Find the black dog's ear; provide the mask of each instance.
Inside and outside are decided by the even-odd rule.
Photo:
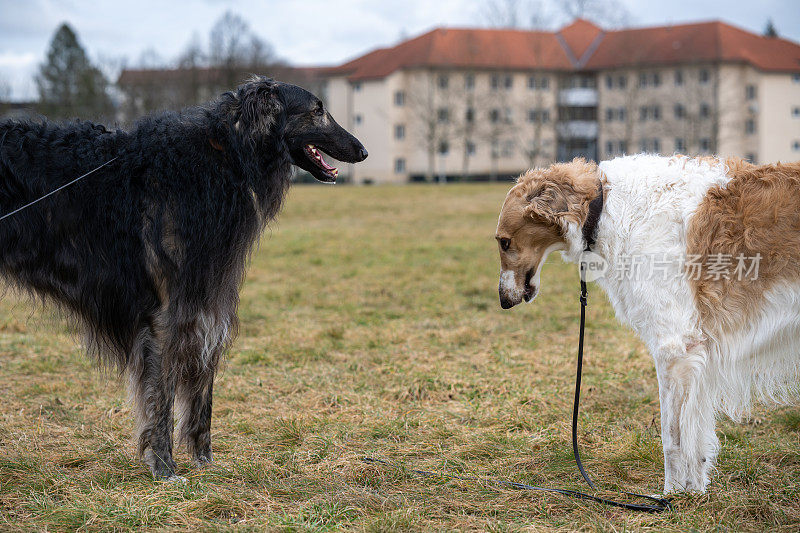
[[[256,77],[239,87],[235,97],[237,101],[238,115],[236,123],[239,128],[243,127],[253,132],[268,132],[275,124],[280,123],[285,107],[280,90],[280,84],[268,78]]]

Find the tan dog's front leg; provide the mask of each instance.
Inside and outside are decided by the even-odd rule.
[[[709,471],[717,455],[718,441],[715,432],[715,413],[707,393],[701,386],[706,363],[707,351],[703,343],[686,343],[679,340],[661,343],[654,356],[658,374],[661,415],[662,440],[665,465],[665,475],[664,492],[704,492],[709,480]]]

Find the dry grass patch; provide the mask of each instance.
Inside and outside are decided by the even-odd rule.
[[[543,272],[543,292],[535,304],[503,313],[496,302],[497,260],[493,232],[506,185],[351,188],[295,187],[280,220],[267,232],[255,257],[241,299],[242,332],[215,387],[214,442],[216,463],[206,470],[193,471],[181,450],[176,458],[187,485],[156,484],[133,456],[131,413],[121,384],[95,371],[61,321],[7,296],[0,307],[0,530],[306,530],[413,531],[431,529],[491,531],[584,530],[799,530],[800,522],[800,412],[794,407],[756,413],[760,424],[721,423],[722,460],[708,495],[678,497],[674,513],[654,517],[548,495],[501,490],[454,480],[422,479],[402,470],[380,468],[359,461],[363,454],[392,459],[417,467],[508,478],[527,483],[582,488],[569,448],[569,419],[577,327],[577,274],[554,257]],[[604,484],[653,494],[664,481],[659,434],[657,387],[652,362],[641,344],[616,322],[600,292],[592,290],[582,421],[584,455],[589,470]]]

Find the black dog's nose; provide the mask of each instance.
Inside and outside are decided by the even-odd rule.
[[[360,149],[359,154],[359,161],[363,161],[364,160],[368,157],[368,153],[366,149],[362,146]]]

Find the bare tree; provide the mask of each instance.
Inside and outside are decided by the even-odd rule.
[[[504,28],[517,28],[524,25],[522,11],[523,3],[519,0],[487,0],[483,5],[478,15],[485,24],[491,27]]]
[[[240,15],[227,11],[215,24],[212,28],[210,34],[209,66],[216,69],[219,74],[219,81],[226,89],[235,86],[250,72],[262,71],[278,62],[272,47],[251,31],[249,26]]]
[[[630,24],[631,18],[630,13],[620,0],[562,0],[557,4],[563,14],[569,21],[578,18],[587,19],[608,28],[615,28],[624,26]]]
[[[490,0],[482,4],[476,18],[482,24],[490,27],[501,28],[515,28],[541,30],[550,29],[554,20],[555,11],[550,4],[544,0]]]
[[[11,85],[4,79],[0,77],[0,102],[4,102],[9,101],[12,93]]]
[[[449,74],[436,73],[432,70],[421,70],[413,74],[410,79],[410,85],[406,100],[411,120],[410,132],[417,145],[426,152],[427,164],[425,177],[426,181],[432,181],[436,175],[436,154],[444,151],[445,147],[449,152],[449,146],[458,130],[456,119],[456,108],[453,104],[458,102],[454,92],[451,87]],[[441,76],[447,76],[446,85],[441,82]]]
[[[479,22],[490,27],[536,29],[541,30],[550,29],[556,24],[567,24],[577,18],[588,19],[604,27],[615,28],[629,24],[632,18],[629,11],[620,0],[490,0],[484,3],[476,15]]]
[[[163,68],[167,63],[155,48],[149,47],[144,50],[140,54],[137,62],[137,66],[142,69],[152,69]]]

